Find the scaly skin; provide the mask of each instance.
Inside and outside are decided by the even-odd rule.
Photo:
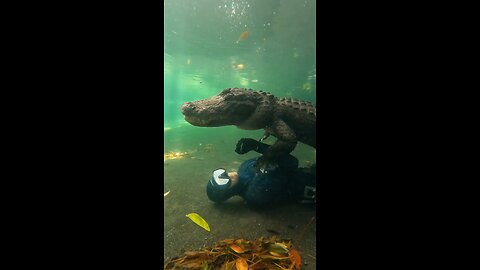
[[[250,130],[265,129],[265,134],[261,140],[271,135],[278,139],[268,150],[263,156],[268,160],[272,159],[280,155],[287,154],[293,151],[298,141],[316,148],[316,106],[309,102],[297,100],[289,98],[276,98],[271,94],[266,92],[249,90],[244,88],[227,88],[217,95],[207,99],[184,103],[181,107],[181,111],[184,116],[186,121],[195,126],[204,127],[217,127],[221,126],[234,125],[242,129]]]

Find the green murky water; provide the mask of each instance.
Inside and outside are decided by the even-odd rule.
[[[291,97],[315,102],[317,89],[315,61],[316,40],[315,31],[315,0],[258,0],[254,1],[210,0],[165,0],[164,53],[164,138],[165,152],[187,152],[189,156],[175,160],[165,160],[164,165],[165,173],[164,192],[171,191],[164,199],[164,237],[165,241],[164,258],[180,255],[183,250],[198,249],[222,239],[239,237],[256,238],[268,235],[267,228],[281,233],[282,237],[298,238],[305,225],[316,215],[314,209],[295,205],[259,212],[245,207],[241,198],[233,198],[221,206],[211,203],[206,196],[205,187],[212,170],[219,167],[235,169],[244,161],[255,156],[255,152],[240,156],[234,152],[235,144],[242,137],[260,138],[264,130],[251,131],[241,130],[235,127],[201,128],[192,126],[185,122],[179,108],[183,102],[203,99],[217,94],[227,87],[242,87],[267,91],[278,97]],[[314,269],[316,264],[315,237],[315,226],[309,226],[297,244],[306,262],[303,269]],[[300,143],[293,153],[300,161],[301,165],[308,165],[315,162],[315,149]],[[212,229],[210,233],[192,223],[185,215],[194,211],[206,219]],[[267,143],[273,143],[275,138],[270,138]]]

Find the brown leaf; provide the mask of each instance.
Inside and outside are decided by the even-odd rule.
[[[187,257],[188,258],[194,258],[198,257],[205,252],[191,251],[187,251],[184,253]]]
[[[267,269],[268,265],[260,261],[260,262],[257,263],[250,266],[249,269],[250,270],[263,269]]]
[[[290,257],[273,256],[271,255],[260,255],[257,257],[263,258],[261,259],[266,259],[281,260],[289,259]]]

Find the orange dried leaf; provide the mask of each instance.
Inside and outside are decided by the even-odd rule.
[[[229,246],[234,252],[238,253],[242,253],[246,251],[245,250],[238,246],[234,244],[232,244]]]
[[[248,265],[247,261],[243,258],[239,257],[241,258],[237,258],[236,261],[235,265],[237,270],[248,270]]]
[[[291,250],[290,248],[289,254],[292,261],[294,262],[295,266],[296,269],[299,270],[301,269],[301,258],[300,254],[296,250],[292,248]]]

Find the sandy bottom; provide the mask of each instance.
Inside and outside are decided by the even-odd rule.
[[[231,170],[236,170],[244,160],[258,156],[256,152],[238,156],[234,151],[236,143],[241,137],[260,138],[263,131],[244,131],[233,127],[211,128],[202,128],[186,125],[181,127],[165,128],[165,147],[164,152],[185,152],[189,154],[180,159],[169,159],[164,161],[164,192],[170,191],[168,195],[164,197],[164,262],[168,258],[182,255],[185,250],[199,250],[206,246],[210,246],[222,239],[241,238],[251,240],[256,239],[262,236],[269,237],[273,235],[272,230],[276,232],[279,238],[291,239],[302,257],[302,269],[316,269],[316,213],[314,207],[298,204],[284,205],[261,211],[247,207],[242,198],[236,196],[221,204],[211,203],[206,194],[206,185],[211,175],[212,170],[221,167]],[[300,160],[300,166],[306,166],[315,162],[315,150],[300,143],[292,154]],[[192,213],[197,213],[206,220],[212,230],[209,232],[198,226],[184,215]],[[271,138],[265,142],[271,144],[276,140]]]

